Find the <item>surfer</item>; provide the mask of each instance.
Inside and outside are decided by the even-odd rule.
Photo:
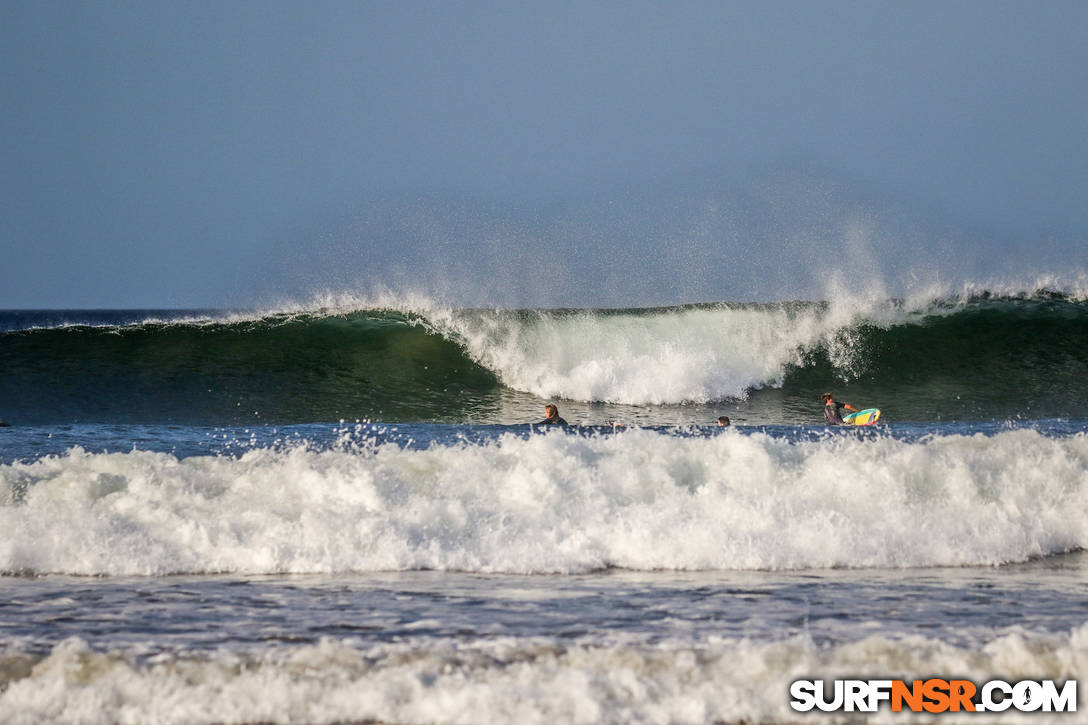
[[[557,406],[553,404],[548,404],[545,409],[546,417],[544,420],[539,422],[538,425],[556,425],[565,426],[569,424],[560,416]]]
[[[841,414],[842,408],[857,413],[858,409],[847,403],[836,402],[833,397],[832,393],[823,393],[822,398],[824,405],[824,415],[829,425],[841,425],[845,423]]]
[[[726,416],[719,416],[717,420],[717,425],[721,427],[728,426],[732,425],[730,419]]]

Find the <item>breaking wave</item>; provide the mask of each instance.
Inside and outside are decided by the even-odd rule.
[[[1054,292],[1002,297],[985,293],[918,303],[900,300],[845,304],[803,302],[703,304],[661,308],[545,310],[451,309],[420,301],[377,306],[348,306],[254,315],[196,314],[122,319],[116,315],[8,319],[0,338],[0,414],[9,420],[31,423],[82,422],[173,422],[195,424],[331,421],[342,419],[503,422],[502,400],[517,399],[535,411],[544,398],[633,406],[703,405],[723,400],[771,402],[780,409],[771,422],[796,421],[800,411],[813,412],[819,393],[834,386],[903,420],[1082,417],[1088,402],[1088,301]]]

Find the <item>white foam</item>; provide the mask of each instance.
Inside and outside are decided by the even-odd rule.
[[[841,346],[841,333],[863,318],[859,311],[842,306],[820,307],[813,305],[765,306],[722,306],[633,313],[582,311],[566,314],[545,313],[467,312],[427,316],[440,332],[462,343],[471,357],[496,373],[505,385],[543,397],[631,404],[660,404],[709,401],[745,396],[749,388],[780,384],[789,364],[800,364],[806,352],[818,345]]]
[[[984,642],[960,646],[922,637],[890,638],[878,635],[831,647],[819,646],[806,634],[775,642],[717,639],[699,643],[671,641],[653,643],[555,642],[550,640],[501,638],[472,641],[425,640],[370,646],[328,639],[318,644],[270,650],[248,656],[224,651],[210,657],[163,654],[145,662],[124,653],[93,652],[78,638],[61,643],[29,672],[25,655],[0,655],[0,671],[20,670],[0,695],[0,719],[6,723],[73,722],[240,723],[250,722],[315,723],[348,722],[451,723],[536,723],[797,722],[804,719],[789,708],[789,683],[795,679],[874,678],[923,679],[940,674],[971,677],[974,681],[1076,678],[1088,669],[1088,624],[1063,635],[1011,631]],[[984,718],[986,722],[1070,722],[1073,714],[1019,713],[1012,711]],[[930,722],[931,716],[891,712],[886,705],[866,722]],[[944,713],[941,722],[978,722],[977,713]],[[819,714],[819,722],[856,722],[857,714]]]
[[[315,451],[302,446],[287,450],[256,449],[240,457],[177,457],[151,452],[88,454],[77,448],[67,455],[0,467],[0,496],[16,503],[0,506],[0,570],[97,574],[331,572],[430,569],[512,573],[581,572],[606,567],[641,569],[779,569],[1000,564],[1088,546],[1088,435],[1051,439],[1030,430],[1008,431],[992,437],[941,437],[919,442],[837,436],[818,442],[791,443],[761,434],[726,433],[703,439],[635,429],[615,436],[585,437],[555,432],[523,438],[508,434],[492,442],[409,450],[390,444]]]

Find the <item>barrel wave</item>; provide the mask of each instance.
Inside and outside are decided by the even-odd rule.
[[[6,313],[0,330],[0,414],[9,421],[33,424],[167,422],[203,425],[354,420],[508,423],[537,418],[544,399],[560,400],[580,420],[594,424],[624,417],[656,424],[700,420],[709,408],[727,402],[753,423],[818,423],[818,396],[829,388],[851,402],[882,407],[891,419],[922,421],[1082,417],[1088,398],[1088,301],[1056,293],[1004,296],[985,294],[913,303],[896,300],[846,304],[830,302],[719,303],[658,308],[543,310],[452,309],[429,303],[357,305],[255,314],[193,313]]]

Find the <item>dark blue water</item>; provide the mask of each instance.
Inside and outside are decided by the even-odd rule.
[[[337,448],[355,444],[376,445],[388,444],[420,451],[434,445],[483,444],[509,434],[521,438],[553,431],[530,423],[511,425],[460,425],[417,423],[340,422],[293,425],[211,426],[103,424],[69,424],[53,426],[19,426],[0,430],[0,463],[35,460],[40,457],[62,455],[75,445],[93,453],[141,450],[168,453],[182,458],[193,456],[239,456],[252,449],[281,449],[303,445],[314,450]],[[1088,420],[1051,419],[1047,420],[1012,420],[995,422],[897,423],[861,428],[830,428],[826,426],[732,425],[726,430],[715,425],[658,426],[573,425],[564,430],[566,435],[586,437],[608,436],[634,429],[649,430],[674,438],[708,438],[730,432],[746,435],[759,434],[790,442],[818,442],[838,439],[859,440],[892,439],[912,443],[938,436],[990,436],[1014,430],[1032,430],[1048,437],[1067,437],[1088,431]]]

